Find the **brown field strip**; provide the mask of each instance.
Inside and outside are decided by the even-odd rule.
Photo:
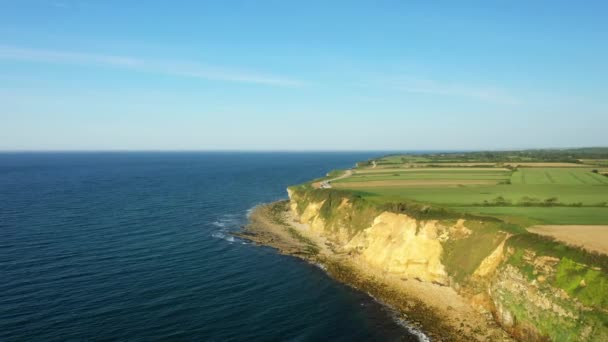
[[[471,185],[494,185],[499,182],[495,180],[440,180],[390,180],[376,181],[354,182],[349,182],[337,183],[331,184],[337,188],[349,188],[372,187],[414,187],[437,186],[448,186]]]
[[[606,254],[608,254],[608,225],[538,225],[528,228],[528,231],[534,233],[553,237],[558,240],[570,245],[582,247],[588,250]]]

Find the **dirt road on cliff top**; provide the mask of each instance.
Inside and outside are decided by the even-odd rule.
[[[345,171],[345,173],[337,177],[322,181],[313,183],[313,187],[316,188],[330,188],[332,187],[330,183],[337,180],[349,177],[353,174],[353,171],[349,169]]]

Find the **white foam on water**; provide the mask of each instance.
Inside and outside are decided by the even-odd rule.
[[[396,322],[400,325],[404,327],[408,332],[416,336],[419,342],[431,342],[431,339],[426,335],[419,329],[416,327],[412,326],[409,322],[402,318],[397,317],[393,317]]]
[[[423,333],[424,332],[401,316],[398,311],[391,306],[381,300],[378,299],[372,295],[368,292],[367,294],[375,301],[379,303],[389,310],[394,321],[399,325],[403,327],[411,334],[415,335],[420,342],[431,342],[430,337]]]
[[[259,204],[257,204],[252,207],[246,210],[246,217],[249,219],[253,211]]]
[[[323,270],[323,271],[327,271],[327,267],[324,265],[320,263],[313,263],[313,265],[314,265]]]
[[[233,243],[231,242],[235,242],[235,237],[231,235],[226,234],[222,232],[215,232],[211,234],[212,237],[224,240]]]
[[[215,232],[210,235],[215,238],[223,239],[225,238],[225,234],[224,234],[220,232]]]
[[[231,243],[237,241],[242,241],[238,239],[231,235],[231,232],[238,230],[242,221],[242,213],[241,215],[234,213],[230,213],[228,214],[224,214],[217,218],[215,221],[211,222],[212,225],[218,227],[219,229],[211,233],[212,237],[224,240]]]
[[[431,339],[421,330],[400,316],[399,312],[390,305],[378,299],[368,292],[366,292],[368,296],[378,303],[379,303],[390,312],[393,319],[397,324],[403,327],[411,334],[417,337],[418,341],[423,342],[431,342]],[[327,267],[320,263],[311,263],[315,266],[321,269],[327,273]]]

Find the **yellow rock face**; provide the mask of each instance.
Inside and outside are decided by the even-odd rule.
[[[318,217],[319,211],[319,210],[322,206],[324,202],[323,200],[322,202],[312,203],[309,204],[304,211],[300,217],[300,223],[311,223],[314,219]]]
[[[503,259],[503,252],[505,243],[509,236],[508,234],[500,245],[487,257],[483,260],[479,267],[474,271],[474,276],[484,277],[493,274],[502,261]]]
[[[436,221],[419,222],[405,215],[385,212],[375,218],[372,226],[359,233],[345,246],[346,250],[356,251],[359,257],[372,266],[392,274],[397,274],[407,278],[416,278],[425,281],[447,284],[448,280],[447,274],[441,260],[443,249],[438,237],[438,231]]]

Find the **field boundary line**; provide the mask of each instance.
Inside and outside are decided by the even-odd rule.
[[[572,176],[572,177],[576,179],[583,184],[587,184],[585,185],[589,184],[583,180],[573,173],[571,172],[568,173]]]
[[[601,184],[608,184],[608,177],[602,176],[596,174],[590,173],[586,173],[586,175],[593,179],[595,181]]]

